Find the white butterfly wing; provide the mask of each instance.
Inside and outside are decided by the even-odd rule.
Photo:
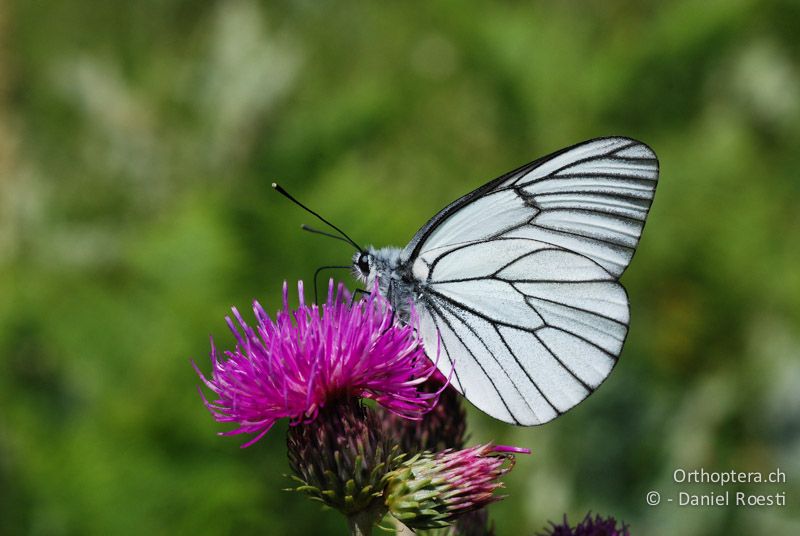
[[[478,409],[507,422],[528,425],[545,423],[576,405],[597,388],[613,369],[627,333],[629,314],[627,295],[618,280],[635,251],[655,190],[658,173],[656,156],[646,145],[627,138],[603,138],[583,143],[522,167],[491,182],[445,208],[421,229],[400,256],[410,268],[419,288],[416,301],[422,335],[431,354],[440,345],[439,367],[447,376],[453,368],[452,382]]]

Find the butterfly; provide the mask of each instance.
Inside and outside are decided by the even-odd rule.
[[[657,156],[647,145],[627,137],[606,137],[583,142],[534,161],[497,178],[449,204],[426,223],[404,248],[361,248],[342,231],[325,220],[359,251],[352,257],[352,270],[367,289],[377,288],[402,318],[408,319],[412,305],[417,314],[419,330],[428,355],[439,355],[436,366],[474,406],[500,421],[526,426],[546,423],[574,407],[598,388],[615,366],[627,335],[629,323],[629,300],[619,280],[636,250],[655,192],[659,172]]]

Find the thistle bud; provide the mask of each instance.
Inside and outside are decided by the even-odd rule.
[[[331,404],[321,409],[314,421],[290,427],[287,436],[288,455],[290,466],[295,474],[294,479],[300,484],[292,490],[303,492],[312,498],[338,510],[348,516],[382,507],[381,500],[389,472],[397,468],[404,457],[397,446],[393,446],[384,438],[375,415],[356,401],[350,399]]]
[[[476,510],[503,498],[493,493],[504,485],[497,480],[513,468],[514,460],[512,452],[530,452],[526,450],[488,444],[457,451],[448,450],[435,454],[427,452],[420,454],[405,462],[390,475],[386,493],[386,505],[393,516],[412,529],[429,529],[448,526],[463,514]]]

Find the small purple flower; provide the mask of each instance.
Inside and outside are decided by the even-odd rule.
[[[623,523],[619,528],[615,517],[602,518],[599,514],[592,517],[588,512],[584,519],[574,527],[570,525],[565,514],[562,524],[556,525],[551,522],[551,527],[544,533],[540,533],[540,536],[630,536],[629,527]]]
[[[293,425],[311,422],[325,405],[339,399],[371,398],[389,411],[407,419],[418,419],[436,405],[440,392],[424,392],[420,387],[436,370],[436,366],[426,355],[414,324],[404,324],[396,320],[387,301],[377,291],[353,305],[342,283],[335,290],[331,279],[326,303],[319,305],[305,305],[302,281],[298,283],[299,307],[293,311],[289,309],[287,284],[283,285],[283,309],[271,320],[257,301],[253,306],[258,326],[250,327],[234,307],[232,312],[238,326],[228,317],[227,322],[237,341],[236,349],[225,351],[221,359],[212,340],[211,359],[213,366],[211,379],[207,379],[195,364],[195,369],[205,384],[218,397],[211,402],[203,395],[206,406],[218,422],[236,422],[240,427],[220,435],[247,433],[258,434],[243,447],[260,440],[280,418],[288,418]]]

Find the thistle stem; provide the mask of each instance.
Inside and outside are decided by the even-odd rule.
[[[351,536],[368,536],[372,535],[372,529],[376,522],[383,518],[387,511],[381,501],[377,501],[368,508],[352,515],[348,516],[348,524]]]
[[[372,535],[372,529],[376,517],[373,511],[367,510],[352,515],[348,517],[348,524],[351,536],[368,536]]]

